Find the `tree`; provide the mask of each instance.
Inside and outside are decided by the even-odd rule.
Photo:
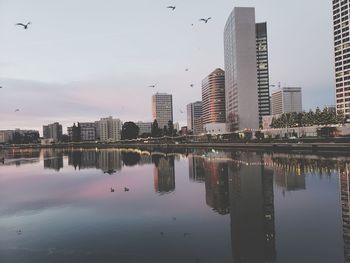
[[[138,137],[139,131],[139,127],[133,122],[125,122],[122,127],[122,131],[121,134],[122,140],[126,140],[135,139]]]
[[[77,127],[75,123],[74,123],[72,127],[72,141],[75,142],[80,142],[81,140],[81,129],[80,124],[79,122]]]
[[[141,158],[141,155],[135,152],[128,151],[126,152],[122,152],[122,157],[123,163],[127,166],[133,166],[137,165]]]
[[[154,137],[160,137],[161,135],[161,130],[159,128],[157,120],[155,119],[151,127],[151,136]]]
[[[255,133],[255,137],[259,140],[265,139],[264,138],[264,133],[263,133],[260,131],[256,131]]]
[[[168,123],[168,135],[170,136],[174,136],[174,128],[173,121],[169,120]]]

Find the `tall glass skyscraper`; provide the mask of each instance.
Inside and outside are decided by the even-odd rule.
[[[336,90],[336,100],[337,114],[342,114],[350,118],[350,34],[350,26],[349,24],[350,20],[349,16],[350,4],[350,0],[333,0],[333,9],[334,31],[335,64]]]
[[[269,99],[267,97],[269,92],[268,73],[267,43],[266,24],[255,24],[255,9],[246,7],[235,7],[227,21],[224,32],[224,45],[225,61],[226,117],[229,131],[240,130],[248,128],[253,129],[259,128],[259,109],[260,115],[265,114],[270,111],[269,106],[265,107]]]

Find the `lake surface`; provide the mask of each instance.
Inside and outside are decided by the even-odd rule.
[[[350,262],[350,157],[328,157],[312,155],[273,154],[246,152],[224,152],[212,150],[189,150],[178,153],[169,153],[111,149],[99,150],[64,150],[44,149],[40,150],[11,150],[0,152],[6,159],[0,166],[0,262],[50,263],[55,262],[123,262],[177,262],[209,263],[216,262],[299,262]]]

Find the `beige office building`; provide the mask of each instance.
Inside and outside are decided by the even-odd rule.
[[[172,96],[171,94],[163,93],[156,93],[156,94],[152,96],[152,114],[153,120],[157,120],[159,128],[163,130],[164,126],[168,126],[168,122],[171,121],[173,122],[173,105]]]

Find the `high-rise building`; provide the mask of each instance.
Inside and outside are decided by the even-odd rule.
[[[107,118],[102,118],[99,122],[100,141],[105,141],[115,142],[121,140],[121,138],[122,122],[118,119],[113,119],[111,116]]]
[[[334,33],[335,70],[336,86],[336,100],[337,114],[342,114],[349,117],[350,115],[350,38],[349,34],[350,28],[350,23],[349,12],[350,0],[333,0],[333,11]]]
[[[229,131],[240,130],[247,128],[256,129],[259,127],[259,114],[258,91],[258,76],[257,69],[259,66],[257,62],[257,48],[258,42],[262,47],[263,37],[258,31],[260,40],[257,40],[257,31],[255,20],[255,9],[246,7],[235,7],[229,17],[226,23],[224,33],[224,50],[225,64],[226,118]],[[263,57],[261,52],[261,59]]]
[[[168,126],[169,121],[173,122],[173,105],[172,96],[171,94],[163,93],[156,93],[156,94],[152,96],[152,112],[153,120],[157,120],[159,128],[163,130],[164,126]]]
[[[271,114],[270,108],[269,77],[269,68],[268,51],[267,28],[267,23],[266,22],[262,23],[256,23],[256,35],[257,69],[258,91],[259,122],[259,126],[262,127],[262,117],[267,116]]]
[[[55,122],[55,123],[43,126],[43,135],[44,139],[51,139],[56,142],[60,141],[60,140],[62,136],[62,125],[61,125],[57,122]]]
[[[202,108],[203,124],[205,132],[223,132],[226,130],[225,101],[225,73],[221,68],[217,68],[205,78],[202,82]]]
[[[198,102],[191,103],[187,105],[187,124],[188,130],[193,131],[193,134],[198,135],[196,134],[201,134],[203,131],[202,109],[202,102],[200,101],[196,101]]]
[[[271,100],[272,110],[272,115],[276,115],[284,113],[298,112],[296,113],[302,112],[302,91],[300,87],[285,87],[272,92]]]

